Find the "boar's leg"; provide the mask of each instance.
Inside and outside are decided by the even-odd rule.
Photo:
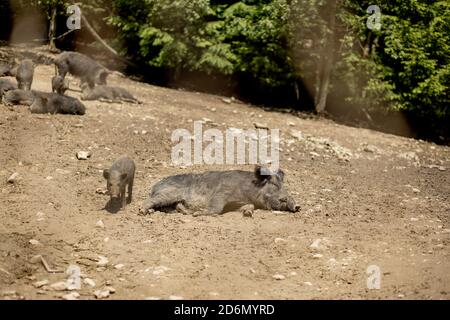
[[[184,204],[180,202],[181,203],[178,203],[176,207],[176,211],[182,213],[183,215],[187,215],[191,213],[184,205]]]
[[[133,186],[134,181],[132,180],[131,180],[128,185],[128,201],[130,204],[132,200]]]
[[[178,203],[183,200],[172,196],[173,195],[159,194],[154,196],[150,196],[147,200],[145,200],[140,210],[142,214],[144,214],[148,213],[151,209],[155,210],[166,207],[172,206]]]
[[[140,100],[128,98],[122,97],[121,100],[128,103],[139,104],[143,103],[139,101]]]
[[[123,188],[123,190],[121,190],[120,195],[121,205],[121,209],[124,209],[125,208],[127,203],[126,198],[127,200],[126,193],[126,184]]]
[[[216,198],[212,198],[210,201],[208,208],[208,212],[212,214],[218,214],[222,213],[226,204],[222,197],[218,197]]]
[[[211,215],[215,216],[220,214],[222,213],[226,203],[222,200],[218,198],[212,198],[208,206],[207,210],[201,210],[193,213],[193,217],[200,216]]]

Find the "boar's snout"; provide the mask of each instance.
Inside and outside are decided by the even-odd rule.
[[[296,204],[293,198],[289,197],[285,197],[281,199],[280,200],[280,204],[281,210],[293,212],[296,212],[300,210],[300,206]]]

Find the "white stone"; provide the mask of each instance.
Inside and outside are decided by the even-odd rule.
[[[70,293],[62,296],[62,298],[65,300],[77,300],[80,296],[80,294],[76,292],[72,292]]]
[[[67,286],[66,282],[62,281],[61,282],[57,282],[50,285],[50,288],[56,291],[63,291],[67,290]]]
[[[90,286],[91,287],[95,287],[96,285],[95,281],[89,278],[85,278],[83,281],[83,283]]]
[[[35,282],[34,284],[33,282],[33,286],[36,288],[40,288],[44,286],[44,285],[48,285],[49,283],[50,282],[46,279],[44,280]]]
[[[97,290],[94,292],[94,296],[98,299],[102,299],[107,298],[110,296],[110,291],[108,290]]]
[[[99,267],[105,267],[109,262],[109,261],[106,257],[102,256],[98,256],[98,260],[97,265]]]
[[[278,280],[284,280],[285,278],[285,276],[281,274],[276,274],[272,276],[273,279]]]

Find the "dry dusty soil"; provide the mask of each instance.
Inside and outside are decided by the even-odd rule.
[[[368,130],[339,125],[329,120],[264,110],[218,96],[162,88],[137,82],[114,73],[109,79],[110,84],[125,87],[141,100],[144,104],[86,102],[87,112],[85,116],[31,114],[26,106],[0,107],[0,299],[62,299],[68,292],[57,283],[68,279],[67,273],[49,273],[35,257],[41,254],[52,268],[65,272],[70,265],[80,266],[82,281],[78,299],[95,299],[96,290],[107,291],[105,299],[322,299],[450,299],[450,148],[429,143]],[[154,183],[168,175],[209,170],[252,169],[251,165],[212,165],[174,166],[171,161],[171,134],[177,127],[193,131],[193,121],[203,119],[205,128],[254,128],[254,122],[281,129],[280,162],[286,174],[286,186],[302,208],[298,214],[257,210],[251,219],[236,211],[214,217],[159,213],[141,216],[138,209]],[[104,209],[109,197],[97,191],[106,188],[102,170],[121,154],[129,154],[137,164],[134,198],[124,211],[111,213]],[[37,65],[33,89],[50,91],[50,78],[55,73],[52,65]],[[380,271],[380,289],[368,289],[367,282],[377,274],[368,272],[369,265]],[[75,154],[84,150],[93,154],[87,161],[78,160]],[[13,184],[6,181],[16,171],[19,175]],[[69,96],[79,97],[80,92],[68,91]],[[78,90],[74,79],[70,86]]]

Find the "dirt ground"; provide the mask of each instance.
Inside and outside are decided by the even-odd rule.
[[[79,299],[95,299],[94,291],[111,287],[109,299],[450,299],[450,148],[426,142],[340,125],[328,120],[268,111],[217,96],[163,88],[133,81],[114,74],[108,79],[111,84],[127,88],[144,103],[140,105],[97,102],[86,102],[86,116],[48,115],[32,115],[26,106],[10,108],[0,105],[0,299],[61,299],[69,291],[58,291],[52,284],[68,279],[66,273],[49,273],[32,257],[42,254],[52,268],[64,271],[72,264],[81,267],[82,284]],[[299,213],[285,213],[257,210],[251,219],[236,211],[216,217],[158,213],[145,216],[138,215],[138,208],[155,182],[168,175],[209,170],[252,169],[252,165],[240,166],[175,166],[171,164],[171,132],[180,127],[193,132],[193,121],[209,118],[203,128],[253,128],[255,121],[281,130],[281,167],[286,171],[286,185],[301,207]],[[123,212],[111,213],[104,209],[108,196],[96,192],[106,187],[101,171],[121,154],[129,154],[137,164],[134,200]],[[51,91],[50,79],[54,72],[53,66],[40,65],[36,68],[33,89]],[[367,289],[368,269],[371,265],[378,266],[381,273],[380,289]],[[74,155],[82,150],[91,152],[92,156],[83,162]],[[19,176],[13,184],[6,181],[16,171]],[[79,97],[79,92],[69,91],[69,95]],[[70,87],[77,88],[73,80]]]

